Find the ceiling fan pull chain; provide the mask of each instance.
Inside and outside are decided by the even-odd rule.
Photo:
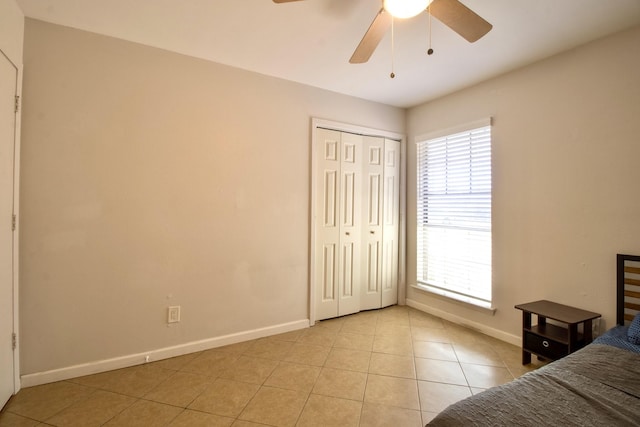
[[[432,55],[434,52],[432,48],[432,19],[431,21],[432,16],[430,8],[427,9],[428,13],[428,22],[429,42],[429,47],[427,51],[427,55]]]
[[[394,24],[395,18],[392,17],[391,22],[391,69],[390,78],[395,78],[394,67],[394,58],[395,54],[394,49]]]

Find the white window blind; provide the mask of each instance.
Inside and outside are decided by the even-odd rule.
[[[437,138],[419,141],[417,145],[418,188],[417,203],[417,276],[418,286],[443,295],[485,307],[491,307],[491,126],[489,125]]]

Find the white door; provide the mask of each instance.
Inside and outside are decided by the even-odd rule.
[[[383,232],[382,224],[383,220],[383,195],[384,173],[384,139],[377,137],[364,137],[364,180],[362,189],[363,197],[362,201],[364,217],[363,232],[363,250],[361,256],[364,268],[363,275],[364,283],[362,287],[361,300],[362,309],[372,309],[381,307],[382,266]]]
[[[400,187],[400,142],[394,140],[384,139],[384,168],[383,205],[382,256],[381,307],[397,304],[398,298],[399,247],[399,223],[400,199],[399,195]]]
[[[362,136],[348,133],[341,133],[342,149],[340,207],[340,235],[339,292],[338,315],[341,316],[358,312],[361,308],[360,293],[362,278],[361,262],[362,242],[362,207],[361,202],[362,196],[361,192],[362,180]]]
[[[0,50],[0,409],[14,392],[14,355],[12,343],[13,329],[13,235],[12,224],[13,208],[15,128],[16,124],[15,101],[17,82],[17,70]]]
[[[314,178],[313,198],[314,202],[312,279],[314,295],[315,321],[396,304],[398,300],[399,224],[400,142],[383,138],[319,128],[314,129],[314,145],[313,150]]]
[[[314,274],[316,309],[316,319],[320,320],[357,312],[360,308],[359,296],[361,267],[359,258],[361,242],[360,218],[361,214],[360,192],[361,180],[361,159],[362,145],[360,136],[324,129],[317,129],[315,146],[316,176],[314,192],[315,202],[315,247]]]

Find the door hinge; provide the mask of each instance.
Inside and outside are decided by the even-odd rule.
[[[15,350],[17,347],[17,335],[16,333],[12,333],[12,350]]]
[[[17,113],[19,111],[20,107],[20,97],[19,95],[15,95],[15,107],[14,112]]]
[[[12,217],[12,231],[14,231],[16,230],[16,226],[17,218],[16,214],[13,214]]]

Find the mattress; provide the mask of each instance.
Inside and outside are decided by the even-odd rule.
[[[452,405],[433,419],[427,426],[442,427],[469,426],[640,426],[640,354],[599,340],[568,356],[501,386],[490,389]]]

